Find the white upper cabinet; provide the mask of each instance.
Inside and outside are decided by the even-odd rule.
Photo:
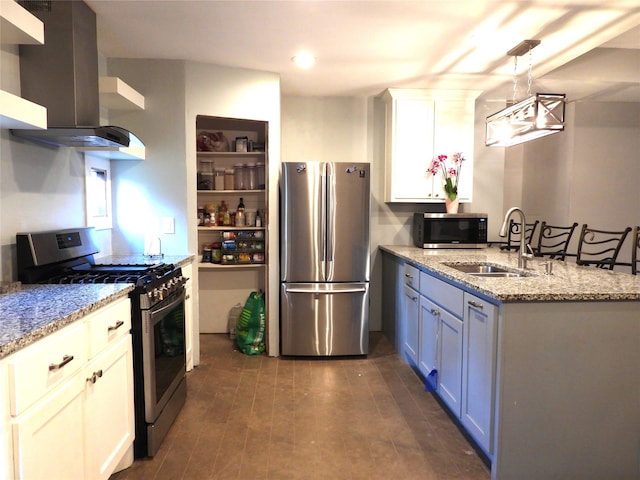
[[[44,23],[14,1],[1,0],[0,5],[0,38],[3,45],[34,44],[39,45],[44,44]],[[47,112],[45,107],[26,100],[9,92],[0,89],[0,128],[6,129],[15,128],[30,128],[43,129],[47,128]]]
[[[385,123],[385,202],[405,203],[426,202],[440,203],[444,201],[445,195],[440,177],[428,177],[426,172],[433,157],[442,154],[450,156],[456,152],[462,152],[465,158],[461,171],[458,195],[461,202],[468,202],[472,200],[474,118],[475,100],[480,91],[452,91],[417,89],[387,89],[382,96],[386,106]]]

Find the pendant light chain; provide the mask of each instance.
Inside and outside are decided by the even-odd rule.
[[[517,81],[518,83],[517,74],[517,56],[514,56],[514,61],[513,82],[513,89],[512,104],[518,103],[517,102]]]
[[[533,94],[531,92],[532,80],[532,68],[533,60],[532,62],[533,57],[532,50],[530,47],[529,52],[529,58],[528,79],[528,92],[527,97],[529,97]]]

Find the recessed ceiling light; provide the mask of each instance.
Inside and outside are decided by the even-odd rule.
[[[300,68],[306,69],[310,68],[314,65],[315,61],[315,57],[309,52],[300,52],[293,56],[291,60]]]

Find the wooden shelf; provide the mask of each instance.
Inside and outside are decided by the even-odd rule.
[[[0,126],[4,129],[47,129],[47,112],[46,108],[5,91],[0,90]],[[0,0],[0,4],[5,2]]]
[[[198,231],[265,231],[265,226],[260,227],[240,226],[220,226],[210,227],[198,226]]]
[[[95,157],[113,160],[145,160],[146,151],[145,147],[117,147],[107,148],[103,147],[99,150],[93,149],[89,147],[75,147],[75,150],[84,152]]]
[[[196,156],[207,157],[226,157],[230,158],[237,157],[244,157],[253,156],[257,157],[265,155],[265,152],[206,152],[198,151]]]
[[[241,269],[249,269],[264,268],[266,265],[266,263],[239,264],[218,264],[199,262],[197,267],[201,270],[218,270]]]
[[[118,77],[110,77],[104,76],[99,78],[99,83],[100,101],[101,105],[106,107],[111,110],[144,110],[145,106],[145,97],[127,84]]]
[[[265,189],[245,190],[237,190],[197,190],[197,194],[245,194],[243,193],[250,194],[263,194],[267,191]]]
[[[14,1],[1,0],[0,3],[0,36],[2,44],[19,44],[40,45],[44,45],[44,23],[21,6]]]

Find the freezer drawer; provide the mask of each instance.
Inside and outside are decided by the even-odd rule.
[[[366,281],[362,283],[319,284],[309,283],[281,283],[281,355],[304,356],[327,356],[364,355],[368,354],[369,285]]]

